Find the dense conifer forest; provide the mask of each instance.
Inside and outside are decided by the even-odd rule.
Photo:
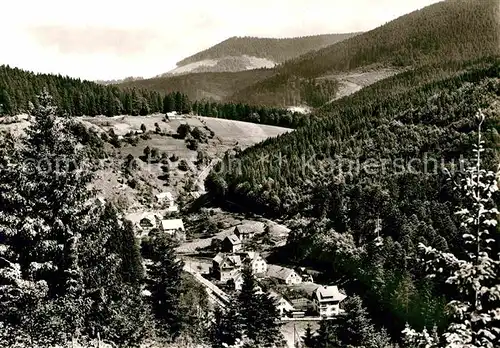
[[[162,96],[157,92],[141,89],[120,89],[115,86],[103,86],[89,81],[49,74],[37,74],[3,65],[0,68],[0,104],[2,108],[0,114],[13,115],[20,113],[27,112],[31,105],[37,104],[37,96],[45,88],[52,97],[54,103],[58,108],[58,112],[74,116],[80,116],[85,115],[89,116],[102,115],[112,116],[121,114],[142,115],[162,111]]]
[[[245,121],[294,128],[309,122],[309,117],[297,113],[293,113],[281,108],[255,106],[242,103],[221,103],[205,99],[197,101],[190,100],[188,95],[175,91],[162,94],[148,89],[122,88],[115,86],[104,86],[89,81],[48,74],[36,74],[19,69],[6,66],[0,66],[0,115],[14,115],[28,112],[31,107],[38,103],[37,96],[44,88],[52,96],[54,105],[58,107],[58,113],[73,116],[92,116],[101,115],[112,116],[124,114],[136,115],[145,115],[153,113],[165,113],[173,111],[198,115]],[[304,85],[310,99],[320,104],[321,95],[316,93],[313,85]]]
[[[444,250],[461,251],[460,229],[453,208],[459,198],[450,186],[443,168],[453,172],[453,164],[458,165],[461,154],[468,154],[476,137],[474,113],[481,107],[487,116],[484,127],[485,161],[489,165],[498,160],[500,120],[498,112],[500,97],[500,59],[492,58],[466,63],[441,63],[403,73],[373,85],[355,94],[332,103],[319,112],[321,116],[292,133],[268,140],[233,157],[228,156],[208,177],[206,186],[220,203],[237,202],[241,208],[274,217],[293,218],[297,223],[286,247],[278,254],[274,255],[275,261],[314,266],[327,273],[331,282],[344,285],[348,291],[360,294],[375,320],[384,325],[397,338],[406,322],[418,329],[445,326],[444,305],[449,294],[440,279],[429,281],[422,276],[423,268],[413,261],[417,256],[419,242]],[[380,237],[385,243],[379,245]]]

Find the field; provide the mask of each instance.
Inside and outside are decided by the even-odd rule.
[[[122,141],[121,148],[108,147],[108,151],[111,155],[109,163],[99,171],[95,186],[100,191],[102,196],[118,200],[126,209],[135,210],[142,209],[144,205],[150,206],[154,200],[154,195],[163,191],[171,191],[175,197],[179,197],[182,192],[190,191],[203,190],[203,182],[210,169],[208,165],[212,160],[222,157],[225,152],[237,146],[243,149],[266,139],[291,131],[290,129],[230,120],[185,115],[172,117],[166,122],[162,114],[145,116],[91,117],[80,117],[80,121],[99,132],[109,133],[111,128],[117,136],[122,137],[131,132],[140,132],[142,124],[146,127],[148,138],[144,139],[138,136],[138,143],[134,146]],[[165,153],[170,157],[174,155],[179,159],[175,161],[169,160],[170,172],[170,182],[167,186],[165,181],[161,179],[162,171],[160,163],[146,163],[140,160],[136,160],[140,168],[135,172],[134,177],[139,185],[135,189],[126,185],[120,169],[127,156],[131,155],[136,159],[142,158],[145,147],[157,149],[160,154]],[[197,127],[208,136],[212,131],[214,136],[205,143],[200,143],[199,148],[195,151],[188,148],[184,140],[175,137],[176,131],[181,124],[187,124],[192,128]],[[206,152],[208,159],[206,164],[199,166],[195,164],[199,151]],[[188,165],[188,171],[179,170],[178,165],[184,159]],[[185,184],[190,180],[195,184],[195,188],[186,189]],[[161,130],[161,134],[155,134],[156,123]]]
[[[269,138],[291,131],[291,129],[222,119],[187,115],[176,116],[166,121],[163,114],[154,114],[146,116],[76,117],[78,121],[100,134],[112,131],[122,140],[119,148],[106,143],[108,158],[102,161],[93,184],[103,198],[108,198],[126,210],[135,211],[153,206],[155,194],[165,191],[171,191],[174,197],[187,196],[183,193],[203,190],[203,182],[216,159],[222,157],[225,152],[237,146],[243,149]],[[179,139],[175,136],[177,129],[182,124],[188,124],[191,128],[198,127],[210,139],[205,143],[200,143],[196,151],[189,149],[184,139]],[[167,161],[170,168],[170,180],[168,184],[162,178],[162,163],[141,161],[146,147],[157,149],[159,154],[165,153],[170,158],[173,154],[177,159]],[[0,125],[0,131],[7,131],[21,136],[29,123],[27,115],[19,115]],[[124,177],[123,166],[128,155],[132,155],[138,167],[131,176]],[[199,166],[195,164],[199,151],[206,153],[207,162]],[[139,132],[134,136],[138,142],[133,146],[125,141],[125,134]],[[177,168],[182,159],[186,161],[188,168],[187,172]],[[141,128],[143,124],[146,128],[147,137],[143,138]],[[187,190],[186,181],[194,182],[194,187]],[[160,133],[155,132],[155,123],[162,129]],[[129,185],[132,178],[136,185]],[[209,137],[212,131],[213,137]]]

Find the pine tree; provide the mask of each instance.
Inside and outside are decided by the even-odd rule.
[[[130,258],[128,253],[110,248],[110,231],[117,228],[108,222],[112,219],[100,213],[90,199],[92,193],[87,187],[93,172],[89,153],[77,146],[77,140],[72,131],[72,120],[55,117],[55,110],[47,93],[43,93],[33,112],[33,121],[17,148],[7,137],[7,151],[0,151],[2,165],[0,169],[0,263],[0,279],[8,285],[0,289],[1,306],[0,325],[8,329],[14,327],[18,338],[27,340],[29,346],[64,344],[74,338],[95,337],[96,329],[105,338],[111,338],[118,343],[130,344],[139,342],[144,334],[140,327],[145,321],[140,318],[146,313],[141,303],[139,286],[123,283],[123,275],[129,272],[119,266],[126,265],[123,258]],[[1,342],[2,347],[8,347],[12,342]]]
[[[442,340],[430,335],[426,332],[417,332],[407,326],[403,332],[406,341],[416,345],[424,345],[428,347],[439,347],[444,346],[448,348],[460,347],[471,348],[481,347],[490,348],[497,347],[500,340],[500,284],[498,275],[500,274],[500,260],[492,256],[494,248],[498,248],[498,232],[494,230],[497,225],[499,212],[495,202],[500,176],[500,164],[496,172],[484,170],[481,155],[484,151],[484,142],[481,137],[481,128],[485,117],[480,109],[476,116],[479,121],[478,130],[478,140],[474,147],[475,163],[468,168],[459,182],[455,182],[455,186],[464,196],[463,206],[455,213],[462,218],[463,237],[466,250],[465,258],[421,244],[419,246],[429,259],[425,264],[432,270],[431,277],[435,277],[438,273],[450,273],[446,282],[456,286],[459,296],[448,304],[451,310],[452,321],[444,334]]]
[[[149,277],[149,281],[148,288],[151,293],[151,305],[153,314],[157,322],[157,331],[159,336],[169,339],[174,339],[179,335],[182,324],[182,314],[179,307],[179,303],[181,282],[181,275],[183,264],[176,259],[174,246],[173,242],[168,235],[160,234],[151,240],[152,248],[150,253],[151,264],[147,266],[147,273]]]
[[[275,303],[269,295],[262,293],[257,293],[256,288],[257,284],[255,278],[249,265],[246,263],[242,271],[243,281],[242,288],[238,296],[238,307],[241,317],[241,323],[243,331],[246,337],[257,346],[273,344],[282,340],[279,321],[280,315]]]
[[[11,251],[19,255],[18,260],[24,276],[38,280],[43,279],[47,282],[51,294],[64,294],[71,292],[77,294],[81,275],[78,266],[77,248],[82,229],[82,224],[89,209],[82,203],[87,200],[90,194],[86,187],[92,176],[92,171],[86,169],[85,152],[78,149],[76,142],[67,125],[70,121],[55,118],[55,109],[51,104],[51,97],[45,91],[39,98],[39,107],[34,110],[32,123],[26,131],[26,137],[22,138],[22,145],[10,158],[10,165],[6,172],[9,181],[16,183],[15,188],[9,194],[5,193],[4,199],[10,201],[8,215],[2,222],[2,230],[11,242]]]
[[[314,339],[312,329],[310,325],[311,324],[308,324],[303,338],[303,342],[305,346],[309,348],[313,348],[314,346]]]
[[[209,340],[213,348],[219,348],[224,346],[222,345],[234,346],[242,337],[242,332],[240,316],[238,313],[237,302],[232,302],[224,311],[218,307],[215,307],[212,327],[211,327]]]
[[[175,110],[174,102],[173,98],[171,94],[166,94],[163,100],[163,112],[165,113],[170,112]]]

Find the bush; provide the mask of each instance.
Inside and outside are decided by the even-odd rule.
[[[189,167],[186,161],[186,159],[185,161],[184,159],[180,161],[178,165],[178,169],[182,170],[183,171],[188,171],[189,169]]]
[[[199,144],[198,140],[194,139],[191,139],[187,140],[187,148],[194,151],[197,151]]]
[[[207,142],[207,138],[206,134],[201,131],[198,127],[195,127],[191,132],[192,137],[200,142],[205,143]]]
[[[177,129],[177,133],[179,137],[179,138],[184,139],[190,133],[191,129],[189,125],[187,124],[181,124]]]

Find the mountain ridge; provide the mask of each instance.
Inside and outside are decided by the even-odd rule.
[[[354,33],[324,34],[297,37],[277,38],[273,38],[246,36],[233,36],[209,48],[194,54],[179,61],[176,65],[181,66],[205,59],[211,59],[222,58],[228,56],[242,56],[244,55],[263,58],[267,58],[277,63],[281,63],[294,57],[299,56],[309,51],[330,45],[334,43],[348,38],[360,34],[358,31]]]

